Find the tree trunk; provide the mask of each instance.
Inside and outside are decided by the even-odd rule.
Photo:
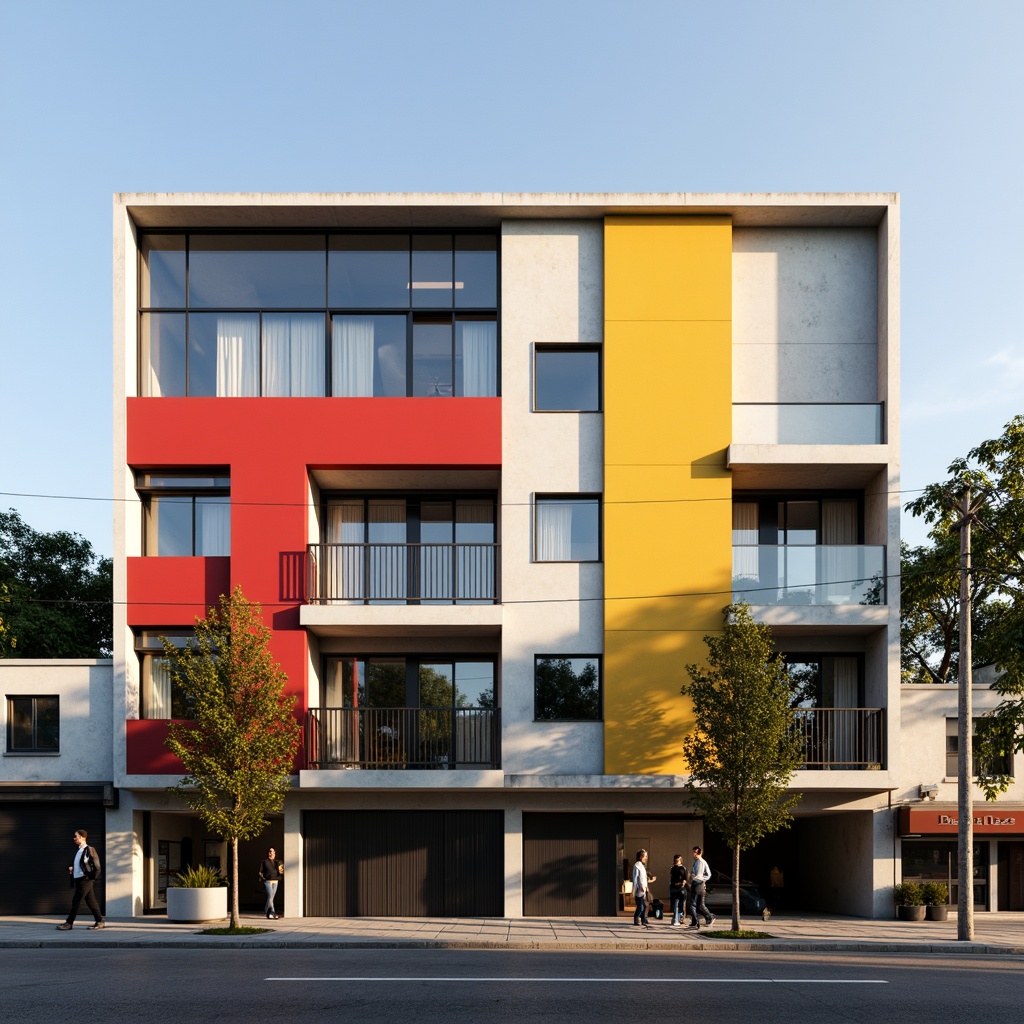
[[[239,882],[238,859],[238,840],[236,836],[230,839],[232,864],[231,901],[230,928],[235,929],[240,928],[239,909]]]
[[[732,892],[733,898],[732,921],[732,927],[733,931],[740,931],[740,847],[738,842],[733,849]]]

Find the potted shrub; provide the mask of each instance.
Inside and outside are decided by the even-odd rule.
[[[897,917],[902,920],[920,921],[925,919],[925,909],[922,888],[919,884],[912,882],[903,882],[893,886],[893,895],[897,910]]]
[[[167,890],[167,916],[169,921],[190,922],[200,922],[222,920],[228,916],[228,891],[226,879],[215,869],[200,865],[188,868],[178,873]]]
[[[935,882],[930,882],[922,885],[922,895],[926,910],[926,919],[934,921],[946,921],[948,916],[948,888],[945,883]]]

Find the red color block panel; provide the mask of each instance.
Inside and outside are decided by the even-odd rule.
[[[129,775],[163,774],[180,776],[185,772],[179,759],[172,755],[165,744],[167,736],[168,722],[164,720],[127,720],[126,725],[126,770]]]
[[[230,557],[132,557],[127,560],[128,625],[133,627],[191,625],[197,616],[204,616],[209,607],[217,605],[220,595],[230,592]]]

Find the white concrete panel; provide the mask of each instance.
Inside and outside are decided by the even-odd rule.
[[[501,533],[502,553],[502,762],[505,773],[584,774],[600,772],[603,764],[603,726],[599,723],[534,723],[534,655],[603,653],[603,567],[599,564],[546,564],[533,561],[533,504],[536,493],[601,493],[603,489],[603,416],[599,413],[533,413],[533,351],[537,343],[600,343],[603,338],[603,225],[599,222],[562,221],[558,222],[519,221],[502,225],[502,352],[503,460]]]
[[[735,228],[733,234],[733,304],[734,402],[876,401],[878,393],[878,284],[877,231],[867,228]]]

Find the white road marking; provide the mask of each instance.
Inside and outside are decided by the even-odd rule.
[[[283,982],[349,982],[372,983],[425,982],[459,983],[488,982],[579,983],[632,983],[642,979],[644,984],[657,983],[692,983],[695,979],[691,977],[643,978],[639,980],[636,976],[599,978],[556,977],[360,977],[323,976],[319,977],[267,977],[264,981]],[[742,984],[889,984],[887,980],[873,979],[744,978],[731,979],[701,977],[699,983]]]

